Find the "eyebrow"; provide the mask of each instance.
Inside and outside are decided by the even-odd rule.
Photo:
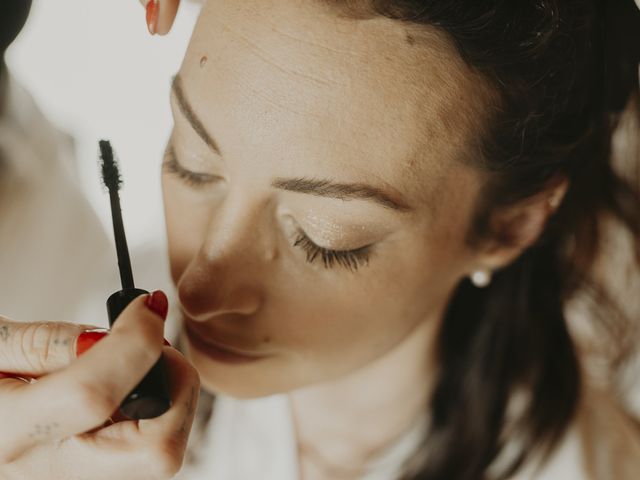
[[[176,74],[173,78],[171,84],[171,89],[174,94],[178,104],[179,109],[188,121],[194,130],[210,149],[219,155],[222,155],[220,148],[211,135],[209,134],[200,120],[194,112],[186,98],[182,86],[181,77]]]
[[[341,183],[330,180],[302,178],[277,178],[271,183],[272,187],[282,190],[344,200],[360,199],[372,201],[386,208],[398,211],[407,211],[412,210],[404,201],[378,187],[362,183]],[[171,90],[174,94],[181,112],[194,130],[210,149],[222,156],[221,151],[217,143],[208,132],[189,104],[183,91],[181,78],[177,73],[173,78],[171,84]]]
[[[339,183],[328,180],[324,180],[300,178],[277,178],[272,183],[273,187],[283,190],[345,200],[357,199],[373,201],[387,208],[399,211],[407,211],[411,209],[403,202],[394,198],[384,191],[376,187],[360,183]]]

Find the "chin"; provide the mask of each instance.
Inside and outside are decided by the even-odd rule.
[[[287,370],[282,364],[281,360],[275,356],[266,358],[247,364],[231,365],[214,361],[194,350],[190,345],[186,347],[185,356],[193,365],[199,373],[202,388],[212,394],[221,394],[237,398],[248,399],[268,396],[291,391],[299,387],[296,383],[291,382],[290,377],[286,374]]]

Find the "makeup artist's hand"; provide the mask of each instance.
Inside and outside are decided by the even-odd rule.
[[[38,379],[31,383],[0,373],[0,478],[4,480],[54,480],[171,479],[181,467],[199,393],[199,377],[195,370],[177,350],[163,345],[163,319],[151,302],[144,302],[150,296],[140,296],[129,304],[108,334],[80,356],[76,358],[76,343],[79,334],[88,327],[69,323],[19,323],[0,318],[0,371]],[[160,417],[146,420],[124,420],[114,423],[110,418],[125,397],[145,375],[162,354],[165,359],[171,387],[172,408]],[[78,343],[86,348],[88,343],[86,334]]]
[[[146,13],[146,21],[150,33],[164,35],[169,32],[174,22],[179,5],[180,0],[139,0],[141,4],[145,7]]]

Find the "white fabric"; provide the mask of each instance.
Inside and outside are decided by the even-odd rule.
[[[181,480],[300,480],[294,425],[291,405],[287,394],[280,394],[262,398],[246,400],[220,395],[216,397],[213,416],[203,441],[198,447],[199,463],[186,465],[174,479]],[[575,428],[571,428],[550,462],[537,472],[534,464],[522,471],[514,480],[586,480],[587,476],[582,469],[580,448]],[[424,427],[424,422],[417,423],[379,459],[374,463],[370,472],[359,480],[395,480],[399,477],[403,463],[410,457],[419,443]]]
[[[201,462],[193,466],[187,466],[174,478],[181,480],[206,480],[210,479],[223,480],[296,480],[300,479],[294,425],[289,395],[280,394],[245,401],[222,395],[216,397],[213,418],[199,452]],[[423,422],[418,422],[415,426],[390,447],[379,459],[372,463],[371,469],[361,480],[386,480],[397,478],[401,464],[416,447],[423,429]]]

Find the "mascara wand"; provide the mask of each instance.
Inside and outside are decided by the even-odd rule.
[[[111,207],[113,226],[117,255],[122,287],[123,290],[135,288],[129,254],[123,222],[120,204],[119,192],[122,182],[118,167],[114,157],[113,151],[109,141],[100,139],[99,144],[101,156],[102,178],[104,184],[109,191]]]
[[[107,301],[107,309],[110,326],[114,324],[120,314],[132,300],[141,295],[148,294],[146,290],[135,288],[127,243],[124,228],[120,204],[119,193],[122,181],[110,142],[106,140],[99,140],[102,176],[102,180],[109,192],[115,241],[122,288],[110,296]],[[151,369],[135,388],[125,397],[120,406],[120,412],[131,419],[143,419],[154,418],[166,412],[171,406],[167,373],[164,358],[161,356]]]

